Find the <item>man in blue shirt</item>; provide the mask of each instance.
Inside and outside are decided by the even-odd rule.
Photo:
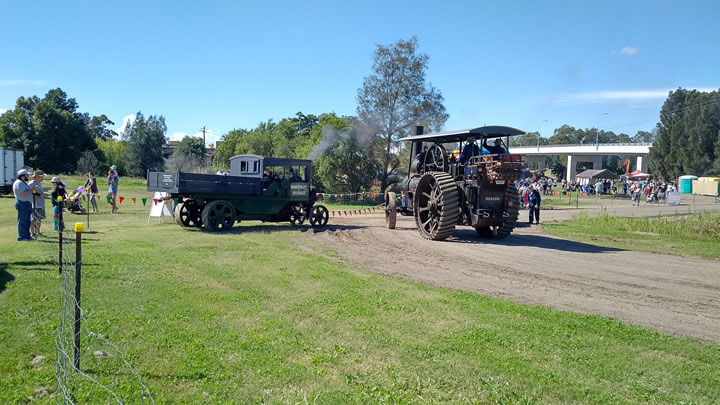
[[[475,142],[475,138],[471,136],[467,138],[467,142],[458,158],[460,163],[464,165],[472,156],[476,156],[480,155],[480,149]]]
[[[506,149],[502,147],[502,142],[500,138],[496,138],[494,142],[494,146],[488,146],[487,144],[487,140],[484,141],[484,145],[483,146],[488,152],[488,154],[506,154],[508,153]]]
[[[541,198],[540,194],[538,190],[534,189],[532,185],[529,186],[528,197],[529,219],[529,223],[532,224],[533,222],[533,215],[535,218],[536,224],[539,224],[540,208],[541,202]]]
[[[18,241],[32,241],[30,233],[30,229],[32,209],[33,193],[37,186],[35,188],[28,186],[27,182],[29,179],[29,171],[22,169],[17,172],[16,180],[13,185],[13,192],[16,200],[15,207],[18,212],[17,225]]]

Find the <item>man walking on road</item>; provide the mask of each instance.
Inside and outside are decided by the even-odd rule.
[[[537,190],[531,185],[528,190],[528,197],[529,219],[529,224],[533,224],[533,217],[535,217],[536,224],[539,224],[540,209],[541,201],[541,197],[539,191]]]
[[[26,183],[29,179],[29,171],[22,169],[17,172],[16,180],[13,185],[13,192],[16,200],[15,207],[18,212],[17,225],[18,241],[33,241],[30,234],[30,229],[32,209],[33,193],[34,188],[32,188]]]

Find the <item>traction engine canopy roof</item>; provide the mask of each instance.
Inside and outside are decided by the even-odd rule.
[[[458,142],[465,141],[468,137],[472,136],[478,139],[484,139],[511,136],[524,135],[525,131],[510,127],[504,126],[486,126],[477,128],[455,131],[408,136],[399,140],[402,141],[418,141],[443,143]]]

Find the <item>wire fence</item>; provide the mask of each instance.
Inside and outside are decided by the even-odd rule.
[[[55,234],[56,239],[44,244],[48,249],[60,274],[60,296],[59,323],[55,337],[56,354],[55,375],[57,386],[55,397],[55,404],[98,403],[147,403],[154,404],[154,399],[141,377],[128,360],[128,356],[103,333],[110,334],[113,325],[110,319],[100,323],[89,314],[94,313],[82,307],[83,299],[75,282],[82,281],[82,255],[76,255],[76,234],[65,231],[60,245],[59,235]],[[81,271],[76,271],[78,264]],[[80,328],[75,328],[78,321]]]
[[[371,206],[378,205],[384,202],[384,197],[382,193],[364,192],[359,193],[318,193],[318,202],[326,204],[352,205],[365,206]]]

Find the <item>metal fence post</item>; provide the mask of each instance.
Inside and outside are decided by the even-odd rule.
[[[63,268],[63,210],[63,206],[64,202],[61,196],[58,196],[57,200],[58,214],[58,225],[57,232],[58,230],[59,252],[59,274],[62,274]]]
[[[76,253],[75,276],[75,308],[74,331],[74,369],[79,371],[80,363],[80,337],[81,315],[81,298],[82,256],[82,237],[81,237],[83,229],[82,223],[75,223],[76,241]]]

